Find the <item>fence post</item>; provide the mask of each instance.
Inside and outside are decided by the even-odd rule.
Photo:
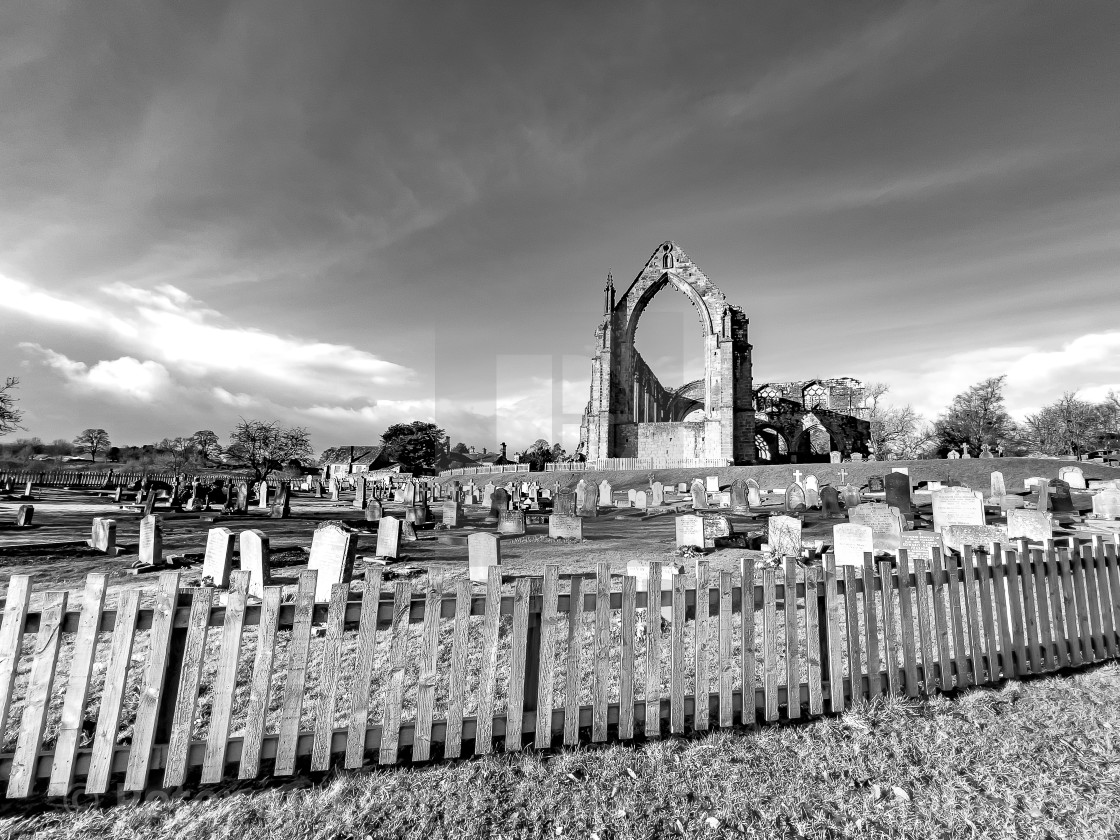
[[[171,726],[173,722],[186,646],[188,628],[185,623],[182,627],[173,626],[171,633],[159,708],[157,712],[154,744],[167,744],[170,739]],[[180,588],[177,608],[190,607],[193,603],[193,588]]]
[[[536,732],[536,716],[538,708],[538,689],[540,666],[540,657],[543,599],[543,577],[531,577],[530,584],[529,610],[526,643],[525,674],[523,696],[523,713],[533,712],[533,725],[522,731]],[[546,713],[550,713],[552,709],[545,709]]]

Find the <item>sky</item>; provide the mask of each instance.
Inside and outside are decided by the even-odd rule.
[[[957,393],[985,377],[1004,375],[1010,413],[1019,418],[1069,391],[1097,400],[1120,384],[1120,3],[834,3],[145,2],[17,1],[0,5],[0,376],[17,376],[25,430],[4,437],[72,438],[87,426],[105,428],[115,444],[140,444],[211,428],[224,438],[241,417],[307,427],[315,448],[376,441],[390,423],[431,419],[456,442],[521,450],[540,437],[574,451],[608,270],[622,293],[662,241],[674,240],[749,318],[755,383],[847,376],[890,384],[890,399],[934,418]],[[637,337],[638,348],[667,387],[697,378],[699,324],[682,296],[666,293],[650,304]]]

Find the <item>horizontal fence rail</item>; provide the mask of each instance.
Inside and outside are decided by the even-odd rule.
[[[712,570],[707,560],[696,561],[694,587],[651,562],[647,578],[614,575],[602,562],[594,575],[561,577],[557,566],[503,585],[500,567],[492,566],[485,586],[431,576],[423,593],[407,580],[383,587],[381,569],[369,569],[359,592],[336,583],[327,604],[314,602],[316,571],[301,572],[294,600],[285,604],[276,585],[250,603],[247,572],[233,572],[229,591],[180,587],[178,572],[161,573],[156,591],[122,590],[107,607],[106,574],[88,576],[79,610],[68,609],[67,592],[37,593],[38,610],[30,611],[30,577],[11,576],[0,624],[0,776],[8,797],[104,793],[116,776],[127,790],[260,777],[444,758],[503,750],[622,740],[818,716],[885,694],[917,697],[1113,659],[1120,648],[1120,577],[1116,542],[1099,538],[1072,551],[1054,544],[995,546],[990,556],[965,548],[963,555],[877,561],[866,554],[862,567],[836,566],[830,554],[819,568],[794,561],[763,569],[745,557],[735,572]]]
[[[473,467],[456,468],[442,471],[438,474],[440,478],[463,475],[474,474],[509,473],[526,473],[532,471],[530,463],[515,463],[517,464],[494,465],[480,465]]]
[[[577,462],[545,463],[545,471],[617,471],[655,469],[675,469],[720,468],[728,466],[728,461],[716,459],[661,459],[639,458],[608,458]]]
[[[174,485],[177,473],[171,472],[114,471],[110,470],[98,472],[80,470],[24,471],[0,471],[0,485],[10,479],[15,489],[20,489],[30,480],[35,487],[68,487],[106,489],[131,486],[145,479]],[[244,481],[251,482],[255,479],[249,474],[217,471],[195,472],[186,470],[178,474],[179,479],[189,481],[196,477],[206,484],[218,480],[239,482]],[[281,476],[269,476],[267,482],[273,487],[278,487],[285,482],[298,482],[299,480]]]

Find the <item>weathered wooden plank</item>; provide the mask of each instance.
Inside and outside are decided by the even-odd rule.
[[[631,739],[634,735],[635,686],[634,677],[636,657],[635,646],[636,600],[636,578],[628,575],[622,578],[620,660],[619,681],[620,685],[618,734],[620,739]]]
[[[1039,674],[1042,670],[1039,657],[1038,628],[1037,608],[1034,597],[1035,587],[1035,572],[1029,551],[1025,548],[1027,541],[1023,540],[1018,556],[1018,564],[1025,633],[1026,660],[1032,674]]]
[[[1083,545],[1080,552],[1082,566],[1084,573],[1087,601],[1087,610],[1090,621],[1090,645],[1095,660],[1099,661],[1107,657],[1104,648],[1103,629],[1099,599],[1095,559],[1091,546]]]
[[[1069,664],[1075,667],[1079,666],[1083,663],[1082,648],[1080,643],[1078,613],[1072,569],[1068,551],[1064,547],[1058,549],[1060,575],[1062,582],[1062,603],[1065,620],[1065,635],[1068,654]]]
[[[170,731],[164,770],[164,787],[178,787],[183,783],[186,773],[202,669],[202,664],[206,649],[207,634],[213,594],[213,587],[200,587],[193,592],[179,683]]]
[[[1008,606],[1006,571],[1002,550],[997,544],[992,554],[992,588],[994,595],[995,606],[994,610],[999,629],[1000,644],[999,655],[1000,672],[1003,678],[1013,678],[1016,674],[1014,663],[1012,631],[1010,612]]]
[[[448,701],[444,754],[448,759],[461,756],[464,713],[464,702],[468,696],[467,677],[470,614],[471,610],[471,583],[468,578],[456,581],[456,596],[455,619],[453,633],[451,672],[449,680]],[[551,603],[555,614],[555,590]],[[548,570],[556,567],[546,567],[546,582]],[[551,727],[551,715],[547,715]],[[551,699],[551,691],[547,696]]]
[[[932,582],[931,595],[934,620],[934,627],[938,652],[938,685],[941,692],[953,688],[953,670],[951,653],[949,643],[950,631],[946,614],[945,585],[945,577],[943,559],[939,551],[934,548],[930,568]]]
[[[382,736],[378,759],[380,765],[396,764],[399,745],[399,736],[403,715],[404,693],[404,681],[408,662],[409,632],[409,615],[412,587],[409,581],[397,581],[394,586],[394,597],[393,616],[390,634],[389,670],[384,693]],[[480,686],[480,714],[482,704]],[[493,679],[489,689],[493,692]]]
[[[885,662],[887,678],[887,689],[890,694],[902,695],[902,688],[900,678],[897,631],[895,625],[898,608],[895,599],[891,561],[879,561],[880,578],[882,587],[882,604],[884,635],[883,655]]]
[[[350,583],[336,583],[331,586],[323,649],[320,682],[319,702],[315,717],[315,725],[312,749],[311,768],[313,772],[321,772],[329,769],[334,726],[334,720],[337,703],[336,696],[341,668],[344,636],[344,619]],[[416,735],[420,738],[419,726]]]
[[[694,657],[694,715],[693,728],[697,731],[706,731],[710,726],[710,691],[711,685],[709,663],[709,605],[710,589],[709,562],[699,559],[696,563],[696,579],[697,577],[693,651]]]
[[[783,609],[785,667],[785,680],[787,695],[787,716],[791,719],[800,718],[800,690],[799,624],[797,606],[797,572],[798,564],[796,558],[786,557],[784,564],[784,586]],[[832,681],[832,686],[843,685],[842,679]]]
[[[235,693],[244,617],[250,573],[238,570],[231,573],[217,670],[212,691],[213,701],[204,757],[202,783],[215,783],[221,781],[226,761],[230,720]]]
[[[1052,670],[1055,666],[1052,628],[1047,583],[1047,566],[1044,552],[1038,548],[1030,551],[1031,561],[1034,567],[1035,599],[1037,610],[1037,621],[1039,637],[1040,657],[1040,667],[1042,671]]]
[[[1019,565],[1017,551],[1007,549],[1005,553],[1004,572],[1006,581],[1007,599],[1010,621],[1016,676],[1026,676],[1030,671],[1026,656],[1026,631],[1021,594],[1022,586],[1019,577]]]
[[[917,645],[915,639],[915,633],[910,581],[911,566],[907,551],[901,548],[898,555],[898,590],[901,650],[906,694],[911,697],[919,697]]]
[[[829,666],[830,694],[830,707],[833,712],[843,711],[845,703],[843,684],[843,652],[845,644],[842,629],[841,607],[838,592],[836,567],[834,557],[831,553],[826,553],[823,558]]]
[[[295,618],[289,644],[287,672],[283,692],[274,774],[280,776],[291,775],[295,772],[296,752],[309,657],[317,571],[311,570],[300,572],[295,602]]]
[[[1100,615],[1105,653],[1109,658],[1116,657],[1120,652],[1117,644],[1107,566],[1107,557],[1105,553],[1103,538],[1098,536],[1094,538],[1093,553],[1095,566],[1097,574],[1097,589],[1100,601]]]
[[[865,619],[865,632],[869,699],[874,699],[882,695],[880,655],[878,640],[878,618],[875,598],[876,578],[872,554],[868,551],[864,556],[863,579],[863,599]]]
[[[25,695],[25,702],[10,770],[6,795],[10,798],[24,798],[29,795],[34,784],[48,705],[51,693],[62,634],[60,626],[66,609],[67,595],[66,591],[51,591],[44,593],[40,616],[40,625],[35,639],[34,654]]]
[[[757,689],[756,664],[754,558],[742,558],[740,562],[741,597],[741,668],[743,681],[741,719],[742,725],[757,725],[755,697]]]
[[[930,588],[926,581],[927,567],[925,559],[918,557],[911,560],[914,572],[914,588],[916,607],[919,644],[921,655],[922,682],[925,695],[932,695],[937,689],[938,683],[936,678],[937,670],[935,666],[935,649],[930,612]]]
[[[733,707],[733,690],[734,662],[732,656],[733,643],[732,626],[732,572],[722,571],[719,576],[718,587],[719,595],[718,640],[718,716],[719,726],[724,728],[732,726],[734,722]]]
[[[1087,576],[1083,561],[1077,551],[1071,551],[1070,558],[1070,565],[1075,597],[1077,604],[1078,626],[1078,635],[1083,661],[1087,663],[1095,662],[1096,658],[1092,643],[1092,633],[1090,613],[1087,591]]]
[[[540,749],[548,748],[552,740],[552,711],[554,707],[554,693],[556,644],[559,627],[559,615],[557,610],[559,566],[555,564],[546,565],[542,588],[542,607],[540,661],[538,676],[538,706],[536,719],[535,746]],[[466,606],[468,613],[470,608],[468,599]],[[631,664],[631,678],[633,669]]]
[[[809,713],[814,716],[823,713],[823,694],[820,631],[819,588],[821,569],[817,567],[811,567],[805,570],[805,628]],[[854,588],[849,591],[852,568],[844,567],[846,594],[849,610],[855,602]],[[860,685],[860,666],[858,658],[858,637],[855,648],[856,654],[855,665],[855,687]],[[848,614],[848,625],[850,630],[853,620],[852,616]],[[849,651],[853,650],[851,644],[852,640],[849,635]]]
[[[359,622],[355,674],[351,687],[351,712],[349,718],[344,766],[348,769],[355,769],[362,766],[365,754],[365,744],[368,722],[372,675],[377,643],[377,615],[381,591],[382,569],[375,567],[367,569],[363,589]],[[456,696],[454,692],[454,668],[453,664],[452,690],[449,694],[448,731],[447,749],[451,749],[452,735],[452,718]],[[463,581],[465,589],[469,613],[469,581]],[[459,612],[456,616],[456,640],[459,633]],[[459,740],[454,740],[455,746],[459,746]],[[461,704],[459,708],[461,723]]]
[[[1113,624],[1117,637],[1116,642],[1120,649],[1120,557],[1118,557],[1117,542],[1104,544],[1110,599],[1112,608]]]
[[[529,602],[531,583],[529,578],[521,577],[515,582],[511,657],[504,746],[507,752],[521,749],[523,725],[529,614]],[[609,565],[608,568],[608,593],[607,602],[609,608]],[[432,667],[434,675],[434,657]]]
[[[179,572],[161,572],[155,600],[153,623],[149,638],[149,653],[142,680],[139,700],[133,726],[133,738],[129,754],[124,788],[130,791],[143,790],[147,783],[158,712],[163,690],[174,617],[178,600]]]
[[[567,746],[578,744],[579,722],[580,655],[582,646],[582,625],[583,609],[582,576],[574,575],[570,578],[570,590],[565,683],[563,743]]]
[[[950,609],[949,613],[953,642],[954,663],[957,687],[966,687],[969,683],[968,653],[965,640],[966,632],[961,606],[960,575],[957,560],[952,557],[944,557],[947,582],[946,591]]]
[[[999,640],[993,606],[993,588],[992,584],[994,572],[991,563],[991,554],[974,554],[979,604],[984,635],[985,663],[985,683],[994,683],[999,679],[1000,663],[998,650]]]
[[[260,755],[271,691],[271,681],[279,621],[282,587],[271,586],[264,589],[261,605],[261,615],[257,633],[257,646],[250,686],[241,756],[238,773],[240,779],[255,778],[259,771]]]
[[[611,661],[610,650],[610,563],[601,562],[597,564],[595,611],[594,616],[594,650],[593,679],[592,742],[602,742],[606,740],[607,730],[607,714],[609,702],[609,682]]]
[[[980,609],[977,600],[977,590],[975,560],[970,546],[965,546],[962,564],[963,582],[970,665],[970,678],[973,685],[980,685],[983,681],[983,665]]]
[[[116,622],[110,644],[110,651],[86,780],[85,792],[90,795],[104,794],[107,790],[120,716],[121,706],[125,691],[135,633],[140,591],[135,588],[120,591],[115,617]],[[13,594],[9,587],[9,605]]]
[[[671,651],[670,676],[670,731],[676,735],[684,731],[684,682],[686,655],[684,637],[686,606],[685,575],[674,575],[672,594],[672,624],[670,638]]]
[[[772,569],[763,569],[763,618],[762,635],[763,657],[764,715],[766,721],[776,721],[779,715],[776,594],[776,572]]]
[[[79,621],[60,720],[48,790],[49,796],[65,796],[69,791],[73,778],[78,747],[84,720],[85,706],[96,653],[97,631],[102,617],[107,580],[107,574],[89,574],[86,578]]]

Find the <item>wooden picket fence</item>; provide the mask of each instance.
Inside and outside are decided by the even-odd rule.
[[[687,458],[672,459],[668,458],[605,458],[579,462],[561,462],[544,464],[544,469],[549,472],[556,471],[618,471],[656,469],[697,469],[701,468],[714,469],[728,466],[728,461],[717,459]]]
[[[498,465],[482,465],[444,470],[439,472],[438,478],[478,474],[528,473],[532,471],[530,462]]]
[[[176,477],[174,472],[113,471],[109,470],[98,472],[82,470],[59,469],[47,471],[24,470],[18,471],[0,470],[0,484],[9,479],[17,489],[22,488],[30,479],[34,486],[45,487],[114,488],[118,486],[127,487],[141,481],[146,477],[152,481],[158,481],[173,485]],[[188,480],[196,475],[204,482],[209,483],[217,479],[225,481],[252,481],[252,476],[246,473],[216,472],[186,472]],[[275,488],[288,479],[278,476],[269,476],[268,483]]]
[[[405,580],[383,593],[381,570],[369,569],[360,596],[343,583],[333,587],[329,603],[314,603],[315,571],[300,574],[294,601],[283,603],[280,587],[267,587],[260,602],[247,603],[248,572],[235,572],[223,605],[210,588],[180,589],[177,572],[162,573],[155,594],[122,589],[114,610],[106,609],[106,575],[88,576],[80,611],[68,611],[66,592],[43,592],[41,609],[29,612],[30,578],[12,576],[0,626],[0,730],[7,751],[0,759],[0,778],[10,799],[44,791],[51,796],[104,793],[114,776],[129,790],[271,776],[475,754],[634,738],[813,717],[886,693],[914,697],[1077,667],[1116,657],[1120,643],[1120,575],[1115,538],[1074,547],[995,547],[990,556],[966,549],[963,557],[874,561],[869,553],[860,568],[785,562],[783,567],[759,569],[746,557],[737,571],[711,575],[708,561],[696,562],[696,589],[686,588],[683,574],[662,578],[661,563],[649,564],[649,597],[635,576],[613,577],[606,563],[592,576],[572,576],[564,593],[558,567],[547,566],[542,577],[517,579],[504,595],[499,567],[492,567],[482,595],[461,579],[446,593],[436,577],[422,596]]]

